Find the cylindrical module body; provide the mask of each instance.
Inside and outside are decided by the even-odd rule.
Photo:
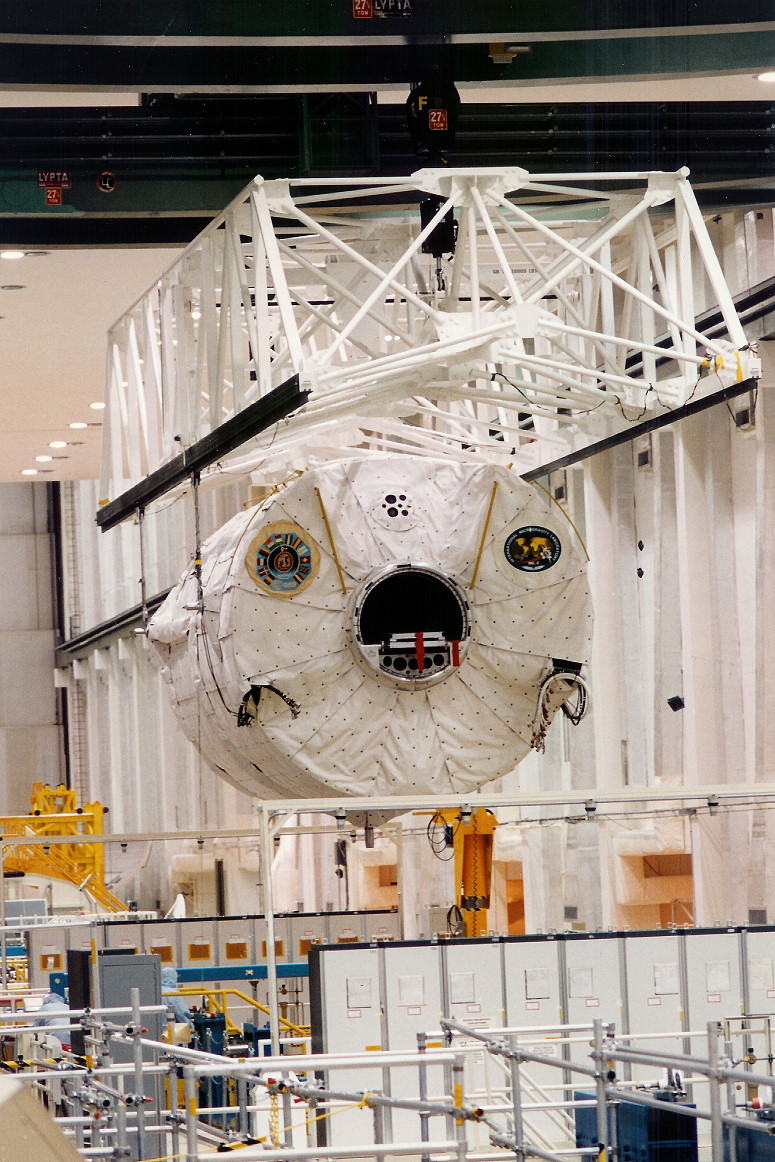
[[[389,455],[325,463],[278,487],[263,503],[233,518],[202,546],[201,592],[192,566],[150,622],[149,635],[183,729],[211,766],[243,790],[270,799],[469,792],[511,771],[531,746],[542,682],[555,669],[587,662],[592,624],[584,548],[564,512],[544,493],[497,465]]]

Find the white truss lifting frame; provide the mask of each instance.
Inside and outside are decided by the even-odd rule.
[[[537,175],[513,168],[423,170],[406,179],[255,179],[110,330],[102,496],[109,500],[295,374],[310,394],[306,407],[248,444],[217,468],[268,481],[332,456],[390,451],[504,461],[526,470],[760,373],[756,351],[748,344],[686,172]],[[451,208],[459,227],[455,253],[438,261],[422,252],[423,242]],[[694,325],[698,312],[716,306],[723,320],[710,337]],[[441,199],[431,221],[421,230],[419,200],[432,194]]]

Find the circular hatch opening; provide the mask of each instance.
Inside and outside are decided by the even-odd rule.
[[[445,677],[460,665],[470,638],[470,610],[462,590],[453,580],[429,566],[405,564],[389,566],[370,578],[357,597],[354,609],[353,636],[358,653],[375,671],[402,685],[425,684]]]

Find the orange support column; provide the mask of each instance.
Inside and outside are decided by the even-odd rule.
[[[444,825],[447,835],[436,840],[441,848],[453,846],[456,903],[462,911],[466,938],[487,935],[487,911],[489,907],[493,848],[493,834],[498,824],[492,812],[485,808],[445,808],[432,812],[415,812],[419,815],[431,814],[429,828]],[[431,841],[432,850],[438,855],[438,850]]]
[[[455,876],[460,894],[460,906],[463,913],[466,937],[487,935],[487,910],[489,906],[492,861],[493,835],[497,822],[494,815],[486,808],[475,808],[466,820],[464,812],[454,836]]]

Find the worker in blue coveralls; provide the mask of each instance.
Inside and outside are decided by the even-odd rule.
[[[162,996],[165,1000],[168,1007],[172,1012],[176,1023],[186,1023],[193,1029],[193,1021],[192,1014],[183,997],[174,995],[178,987],[177,970],[173,967],[162,967],[161,972],[161,982]]]
[[[33,1023],[37,1026],[57,1026],[61,1027],[60,1040],[65,1032],[64,1026],[70,1023],[64,1019],[64,1014],[69,1014],[70,1010],[64,996],[56,992],[50,992],[44,999]]]

